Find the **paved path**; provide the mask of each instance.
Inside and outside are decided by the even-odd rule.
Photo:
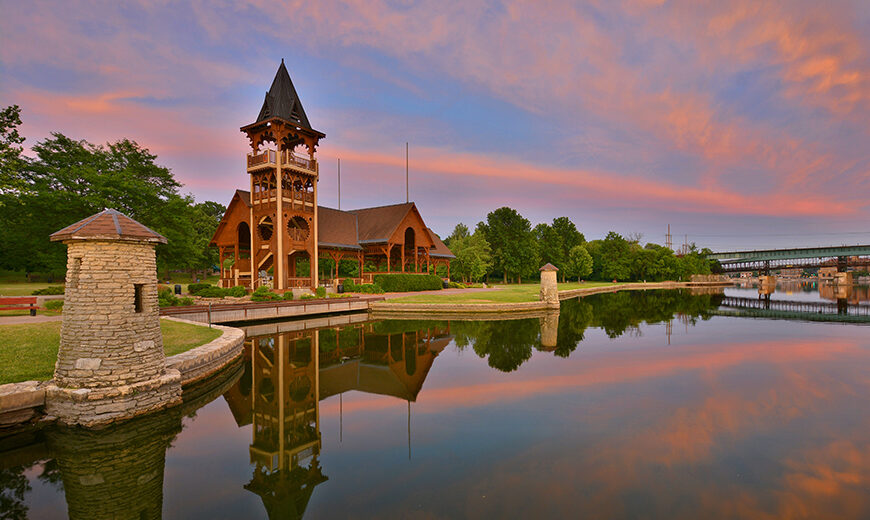
[[[28,324],[33,323],[39,323],[61,321],[63,316],[59,315],[53,316],[41,315],[33,316],[25,315],[20,316],[0,316],[0,325]]]

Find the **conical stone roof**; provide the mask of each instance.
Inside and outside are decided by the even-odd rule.
[[[50,241],[81,240],[104,240],[167,243],[166,238],[131,218],[113,209],[106,209],[101,212],[86,218],[62,229],[50,235]]]

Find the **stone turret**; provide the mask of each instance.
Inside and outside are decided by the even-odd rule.
[[[132,219],[112,209],[108,209],[50,235],[51,241],[62,241],[68,246],[68,259],[61,339],[54,379],[46,391],[46,411],[63,423],[96,426],[131,417],[180,403],[182,397],[179,371],[166,369],[158,309],[155,245],[166,242],[165,238]]]
[[[541,276],[540,297],[541,301],[546,302],[549,307],[559,308],[559,301],[557,285],[557,276],[558,268],[549,263],[540,268]]]

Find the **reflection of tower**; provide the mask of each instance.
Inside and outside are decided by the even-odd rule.
[[[47,433],[49,446],[58,464],[66,497],[69,519],[111,518],[116,519],[158,519],[162,517],[163,494],[163,480],[166,450],[181,428],[181,409],[175,408],[158,414],[153,414],[102,430],[93,431],[76,428],[56,428]]]
[[[559,317],[559,310],[550,311],[540,318],[541,336],[541,346],[543,351],[551,351],[557,348],[557,344]]]
[[[244,487],[261,496],[270,518],[301,518],[315,486],[328,479],[322,473],[318,459],[321,446],[318,403],[319,391],[319,334],[316,330],[313,334],[285,333],[252,339],[252,376],[253,441],[250,447],[251,462],[256,465],[252,481]]]
[[[666,322],[666,332],[665,330],[668,340],[668,345],[672,344],[671,343],[671,338],[673,330],[673,320],[671,319]]]

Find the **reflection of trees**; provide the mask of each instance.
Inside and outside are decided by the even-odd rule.
[[[688,317],[691,324],[698,318],[709,319],[711,311],[717,308],[723,295],[719,294],[693,295],[683,290],[660,290],[656,291],[625,291],[598,295],[586,298],[592,306],[593,318],[592,326],[602,327],[610,338],[620,337],[629,328],[638,328],[641,323],[658,323],[673,320],[675,313]]]
[[[24,474],[25,469],[22,465],[16,467],[0,469],[0,519],[5,520],[13,520],[26,519],[28,509],[24,502],[24,494],[31,491],[31,487],[26,476]]]
[[[592,305],[585,300],[579,299],[570,299],[562,302],[560,308],[560,315],[557,340],[557,346],[553,353],[560,357],[567,357],[575,350],[577,346],[584,338],[585,331],[592,321],[593,315]]]
[[[457,322],[451,323],[451,330],[455,335],[455,342],[460,348],[471,346],[476,354],[482,358],[487,358],[488,365],[504,372],[510,372],[517,369],[520,365],[531,357],[533,347],[538,346],[540,327],[538,318],[504,321],[489,321]]]
[[[660,290],[656,291],[624,291],[562,301],[558,323],[557,344],[553,354],[562,357],[568,357],[585,337],[587,327],[601,327],[611,339],[619,337],[628,330],[637,329],[643,323],[658,323],[672,320],[677,315],[682,315],[691,325],[698,319],[708,319],[721,302],[722,294],[705,294],[695,295],[683,290]],[[461,350],[470,346],[479,357],[487,359],[489,366],[505,372],[516,370],[520,365],[531,357],[532,349],[539,346],[540,323],[538,319],[521,319],[517,320],[452,322],[450,326],[455,336],[455,344]]]

